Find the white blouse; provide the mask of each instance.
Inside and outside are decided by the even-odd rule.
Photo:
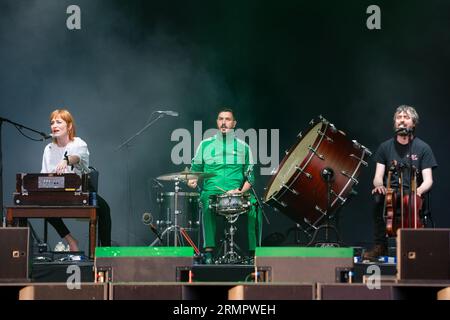
[[[73,141],[71,141],[64,147],[59,147],[56,143],[52,142],[47,145],[44,150],[42,164],[41,173],[52,173],[56,172],[56,168],[57,164],[61,162],[64,158],[65,151],[67,151],[67,156],[78,156],[80,159],[79,163],[75,164],[72,169],[71,165],[67,166],[65,173],[76,173],[80,175],[83,173],[89,173],[89,151],[86,142],[79,137],[75,137]]]

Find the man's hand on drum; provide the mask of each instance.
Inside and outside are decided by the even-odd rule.
[[[227,194],[236,194],[241,193],[243,192],[239,189],[235,189],[227,191]]]
[[[189,180],[187,181],[187,185],[192,188],[196,188],[197,186],[197,180],[195,179],[191,180]]]
[[[386,187],[383,185],[375,187],[374,188],[372,191],[372,194],[375,194],[376,193],[385,195],[387,190],[386,191]]]

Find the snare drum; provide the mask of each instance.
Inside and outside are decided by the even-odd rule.
[[[296,222],[305,222],[310,225],[317,226],[322,223],[324,217],[329,216],[332,211],[345,203],[354,185],[358,183],[357,179],[361,166],[367,166],[366,158],[371,155],[370,151],[355,140],[350,140],[343,131],[337,130],[335,126],[320,116],[318,121],[311,120],[309,129],[305,135],[300,134],[297,142],[286,154],[275,174],[271,177],[264,196],[264,202],[287,215]],[[332,179],[327,180],[326,175],[332,173]],[[331,195],[329,204],[328,199],[329,192]],[[327,191],[330,182],[330,192]]]
[[[177,197],[177,207],[178,211],[177,218],[177,225],[187,230],[193,230],[198,228],[199,224],[199,193],[194,193],[178,192]],[[158,194],[157,201],[160,205],[160,218],[157,222],[158,227],[165,228],[176,223],[175,216],[175,192],[164,192]]]
[[[222,215],[226,216],[231,215],[241,214],[249,210],[251,205],[250,198],[250,194],[221,194],[217,195],[211,195],[209,198],[209,208],[213,209],[216,213]]]

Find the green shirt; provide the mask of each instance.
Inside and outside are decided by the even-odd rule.
[[[200,144],[192,161],[191,170],[195,172],[215,173],[217,175],[204,181],[203,186],[203,191],[215,193],[223,193],[217,186],[227,191],[242,187],[244,179],[244,175],[247,175],[247,180],[250,184],[254,185],[253,163],[253,159],[250,148],[245,142],[235,137],[234,133],[229,133],[225,135],[219,133],[212,137],[204,140]]]

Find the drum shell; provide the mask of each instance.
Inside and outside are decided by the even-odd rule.
[[[296,222],[304,222],[315,226],[320,225],[324,218],[344,203],[351,192],[359,174],[361,164],[365,163],[364,158],[366,156],[365,149],[358,144],[348,139],[344,132],[338,130],[332,125],[326,121],[321,120],[316,122],[311,121],[311,127],[306,134],[299,138],[295,145],[289,150],[281,162],[276,174],[271,177],[264,198],[265,202],[288,216]],[[333,169],[334,177],[330,184],[332,192],[330,199],[332,205],[328,209],[328,185],[322,173],[325,168]],[[291,173],[282,179],[277,175],[284,170]],[[299,153],[299,149],[306,149],[301,152],[307,156],[300,158],[292,158]],[[281,185],[275,187],[276,192],[272,192],[275,184]],[[310,145],[304,141],[313,141]],[[311,149],[306,150],[309,145]]]
[[[177,207],[178,211],[177,220],[177,225],[188,230],[193,230],[198,228],[200,223],[199,220],[199,194],[195,193],[177,192]],[[160,207],[160,215],[157,223],[159,227],[164,228],[170,225],[175,225],[175,192],[163,192],[158,194],[157,201]]]
[[[221,194],[217,195],[211,195],[209,198],[209,206],[212,210],[218,214],[223,215],[227,215],[240,214],[245,212],[249,210],[251,205],[250,198],[250,194]]]

